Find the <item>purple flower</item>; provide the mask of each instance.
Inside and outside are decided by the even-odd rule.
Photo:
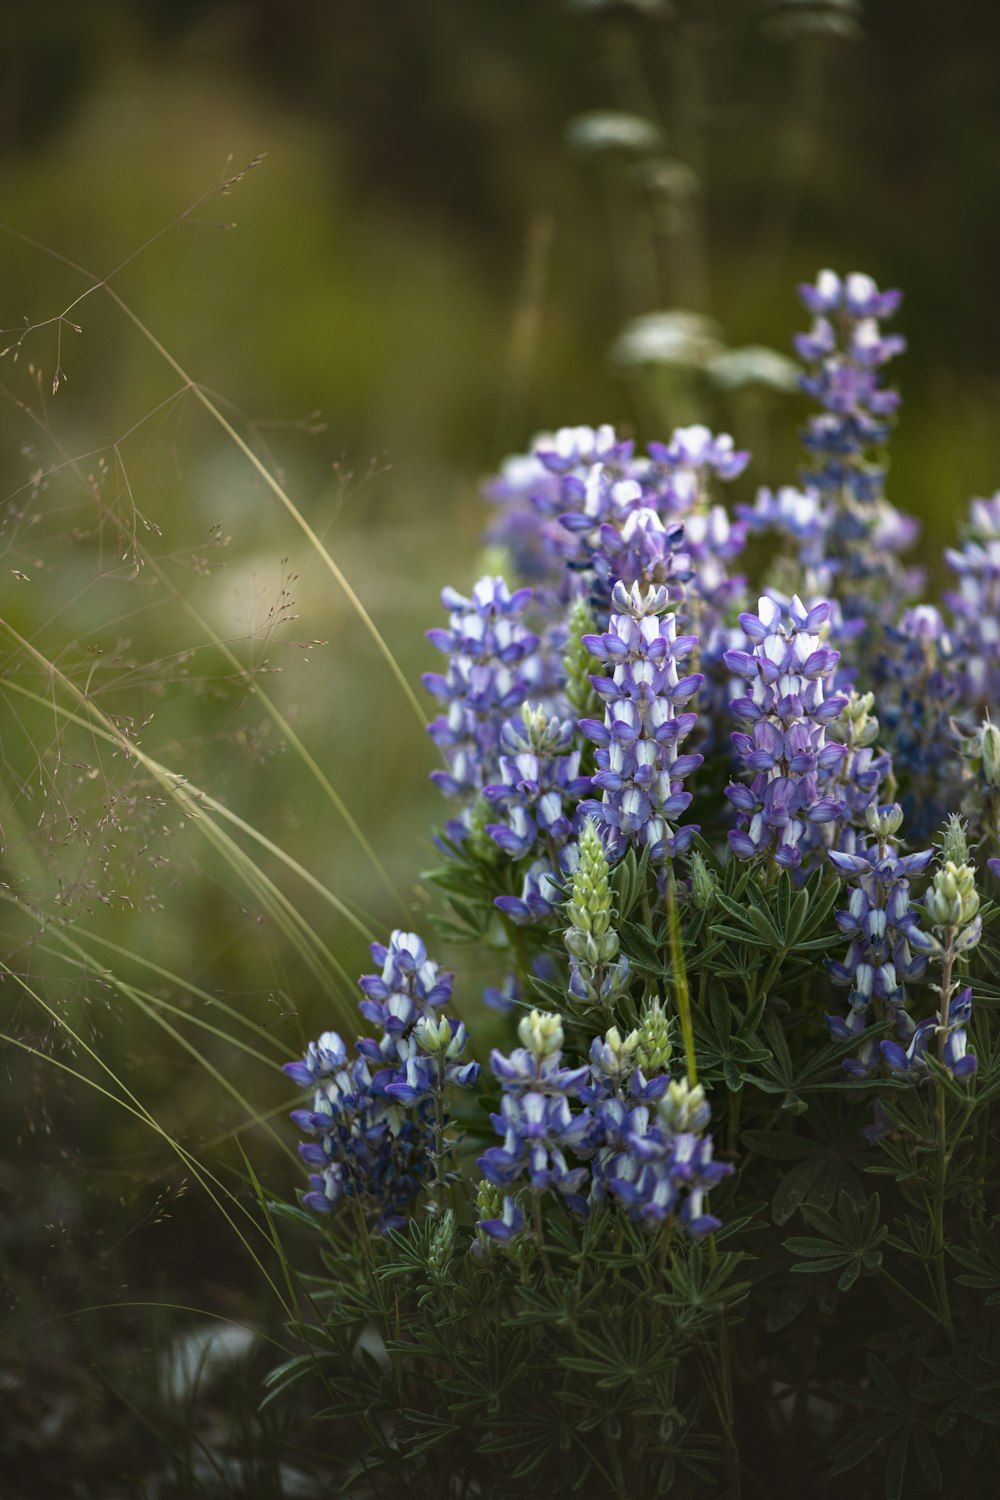
[[[830,590],[842,604],[848,617],[870,620],[886,605],[899,604],[916,586],[914,577],[901,565],[898,554],[914,542],[917,522],[898,513],[884,495],[885,468],[881,458],[900,401],[897,393],[882,386],[882,367],[906,347],[900,336],[883,334],[878,322],[897,311],[901,298],[897,291],[881,292],[869,276],[854,272],[843,279],[830,270],[820,272],[815,285],[800,287],[802,301],[815,318],[810,331],[795,337],[796,351],[808,367],[800,386],[821,405],[822,412],[810,418],[802,438],[812,462],[804,477],[824,505],[824,536],[800,535],[802,561],[812,575],[802,581],[807,590]],[[778,523],[794,539],[787,513]]]
[[[956,619],[955,634],[960,644],[962,695],[968,707],[978,710],[1000,701],[1000,491],[991,498],[971,500],[962,548],[946,548],[945,559],[957,578],[957,590],[947,593],[945,598]]]
[[[503,1145],[487,1149],[478,1163],[487,1181],[504,1188],[524,1178],[536,1193],[554,1187],[577,1212],[587,1211],[581,1192],[589,1174],[585,1166],[571,1166],[566,1155],[585,1143],[591,1124],[589,1110],[573,1114],[569,1100],[577,1100],[590,1071],[585,1067],[571,1070],[561,1066],[563,1034],[560,1018],[534,1011],[520,1022],[519,1035],[523,1045],[507,1056],[494,1050],[491,1067],[503,1090],[500,1113],[491,1116],[495,1130],[502,1137]]]
[[[316,1212],[330,1213],[346,1198],[358,1199],[364,1212],[374,1212],[381,1230],[403,1226],[433,1163],[433,1152],[441,1147],[433,1126],[438,1102],[447,1086],[469,1087],[478,1080],[479,1064],[461,1061],[467,1038],[464,1024],[435,1014],[450,999],[453,979],[427,958],[425,946],[416,934],[396,930],[387,946],[373,943],[371,951],[382,971],[361,978],[361,1012],[384,1030],[381,1039],[360,1038],[352,1061],[339,1034],[329,1031],[309,1046],[304,1061],[286,1064],[284,1070],[296,1083],[313,1089],[312,1107],[293,1110],[292,1119],[308,1138],[299,1145],[300,1157],[314,1169],[303,1204]]]
[[[365,997],[359,1005],[362,1015],[386,1031],[389,1037],[397,1038],[412,1028],[419,1019],[430,1015],[450,1000],[454,979],[451,973],[442,973],[437,965],[427,959],[425,946],[418,935],[397,930],[392,934],[388,948],[378,943],[371,945],[372,956],[382,967],[380,973],[362,976],[358,981]]]
[[[576,805],[581,794],[589,789],[591,778],[579,775],[580,752],[573,748],[575,725],[572,719],[549,718],[541,708],[531,709],[526,703],[521,709],[521,723],[512,720],[501,730],[498,780],[482,788],[484,797],[507,816],[505,823],[488,825],[486,830],[502,850],[516,860],[530,855],[539,845],[553,857],[571,839]]]
[[[463,816],[448,827],[453,838],[462,840],[468,829],[468,804],[497,770],[501,727],[526,699],[541,670],[537,656],[538,637],[526,628],[522,616],[533,596],[530,589],[517,589],[512,595],[503,579],[484,577],[475,586],[470,600],[448,588],[442,593],[442,601],[451,612],[449,628],[428,631],[428,639],[450,658],[446,674],[426,673],[423,679],[428,691],[446,706],[446,712],[432,722],[428,731],[446,757],[447,769],[430,773],[444,794],[464,799]]]
[[[505,1244],[518,1236],[524,1230],[524,1215],[510,1196],[504,1194],[502,1212],[499,1218],[484,1219],[477,1221],[477,1228],[485,1232],[494,1241]]]
[[[664,587],[642,594],[636,584],[628,592],[620,582],[615,586],[609,629],[605,634],[585,637],[585,644],[595,657],[612,668],[611,676],[592,676],[592,686],[606,705],[604,721],[581,719],[580,729],[597,746],[594,788],[603,792],[603,800],[583,802],[580,809],[598,821],[613,858],[623,853],[629,842],[648,846],[655,862],[671,858],[689,845],[696,828],[676,826],[691,801],[691,794],[684,790],[683,779],[702,762],[701,754],[680,754],[680,746],[696,722],[696,714],[682,711],[703,680],[700,673],[681,677],[676,666],[695,649],[695,637],[678,637],[673,614],[661,618],[669,597]]]
[[[953,1077],[960,1080],[972,1077],[977,1071],[978,1061],[975,1055],[967,1052],[967,1027],[972,1011],[972,989],[967,987],[951,1000],[948,1009],[948,1027],[941,1051],[941,1060]],[[919,1076],[927,1072],[926,1056],[939,1030],[937,1016],[931,1015],[915,1025],[905,1048],[898,1043],[886,1040],[880,1043],[881,1055],[892,1073],[898,1075]]]
[[[845,709],[848,699],[829,690],[840,653],[823,645],[817,632],[827,619],[831,608],[825,601],[807,610],[796,595],[788,606],[789,620],[784,624],[781,607],[770,597],[760,599],[757,614],[742,614],[739,619],[752,650],[729,650],[723,659],[731,672],[747,684],[743,694],[730,702],[731,713],[746,727],[731,736],[737,753],[752,778],[749,784],[731,783],[725,794],[737,812],[738,828],[729,834],[729,844],[738,858],[751,859],[772,849],[779,866],[797,869],[806,853],[822,844],[816,829],[843,819],[848,809],[833,778],[848,752],[843,744],[827,739],[827,728]]]
[[[912,1025],[905,1011],[905,987],[923,976],[928,962],[926,954],[912,949],[925,947],[919,925],[919,912],[910,897],[910,876],[920,874],[932,860],[933,849],[901,856],[891,841],[903,823],[902,808],[895,804],[869,812],[869,826],[877,838],[854,853],[830,851],[830,862],[852,887],[847,908],[836,913],[837,926],[850,941],[844,961],[826,961],[833,983],[848,988],[849,1017],[827,1016],[831,1036],[840,1039],[863,1036],[873,1001],[878,1020],[891,1018],[905,1031]],[[874,1039],[868,1038],[857,1054],[842,1065],[851,1076],[866,1077],[874,1070],[878,1055]]]

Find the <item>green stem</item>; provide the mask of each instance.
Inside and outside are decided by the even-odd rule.
[[[553,1273],[553,1268],[548,1257],[544,1241],[541,1208],[541,1199],[538,1190],[532,1190],[531,1198],[532,1202],[532,1214],[534,1234],[543,1267],[547,1276],[551,1277]]]
[[[923,1301],[910,1291],[893,1275],[884,1266],[879,1268],[882,1276],[894,1289],[898,1296],[905,1300],[907,1304],[935,1325],[940,1325],[941,1320],[932,1308],[928,1307]]]
[[[692,1087],[697,1085],[698,1080],[690,997],[672,870],[667,870],[666,896],[669,942],[675,1004],[681,1028],[685,1051],[688,1079]]]
[[[728,1500],[739,1500],[741,1493],[740,1459],[734,1431],[735,1407],[732,1377],[731,1356],[726,1303],[720,1309],[718,1319],[719,1387],[717,1403],[723,1427],[722,1438]],[[718,1252],[714,1233],[708,1236],[708,1252],[711,1265],[715,1266],[718,1261]]]
[[[429,1211],[433,1215],[440,1215],[444,1210],[445,1204],[446,1180],[444,1168],[445,1152],[445,1131],[446,1127],[444,1102],[445,1080],[445,1058],[442,1052],[438,1057],[438,1073],[437,1086],[434,1092],[435,1103],[434,1156],[435,1174]]]
[[[943,1324],[953,1345],[955,1344],[955,1333],[951,1310],[947,1276],[945,1241],[944,1208],[949,1158],[947,1141],[946,1100],[943,1084],[939,1079],[936,1083],[936,1097],[935,1110],[937,1142],[937,1155],[932,1220],[935,1250],[937,1298]],[[954,985],[952,975],[955,958],[954,946],[955,930],[948,928],[942,963],[938,1036],[938,1055],[943,1067],[950,1001]]]
[[[738,1150],[738,1134],[741,1105],[743,1094],[742,1090],[734,1095],[729,1095],[729,1116],[727,1126],[727,1151],[734,1156]]]

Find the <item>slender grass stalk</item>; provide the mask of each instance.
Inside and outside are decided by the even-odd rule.
[[[293,1161],[297,1161],[296,1154],[251,1104],[224,1073],[213,1064],[164,1016],[157,1012],[163,1010],[182,1016],[268,1065],[272,1061],[244,1043],[237,1042],[209,1023],[192,1016],[128,983],[109,970],[100,971],[83,948],[57,929],[52,929],[55,938],[63,941],[75,958],[62,954],[65,961],[85,972],[93,972],[96,966],[101,974],[119,993],[162,1030],[187,1053],[195,1058],[214,1081],[246,1112],[249,1122],[264,1129],[280,1150]],[[42,950],[51,953],[58,951],[47,944]]]
[[[354,991],[347,972],[288,897],[250,860],[245,851],[210,818],[205,816],[206,810],[224,818],[280,860],[326,900],[367,939],[373,935],[333,893],[290,856],[243,819],[183,777],[162,766],[125,735],[86,695],[5,621],[0,618],[0,624],[44,666],[57,677],[97,723],[89,723],[56,703],[52,705],[61,717],[86,728],[135,759],[177,803],[250,890],[296,949],[324,991],[329,992],[330,975],[335,973],[344,987],[343,1000]],[[10,680],[3,685],[42,705],[49,706],[46,699]]]
[[[270,1273],[222,1199],[228,1199],[236,1211],[246,1217],[256,1233],[263,1233],[261,1227],[234,1193],[164,1128],[80,1035],[25,980],[0,960],[0,971],[15,981],[70,1037],[105,1073],[122,1093],[116,1094],[76,1068],[7,1033],[0,1033],[1,1040],[73,1077],[123,1109],[149,1128],[169,1146],[202,1187],[228,1224],[288,1316],[291,1312]]]
[[[697,1066],[688,980],[672,869],[668,869],[666,889],[667,919],[675,1002],[684,1042],[688,1079],[691,1086],[697,1085]],[[729,1334],[726,1308],[724,1303],[718,1317],[719,1357],[719,1382],[718,1405],[723,1428],[723,1447],[729,1500],[737,1500],[741,1493],[740,1464],[734,1429],[735,1412]],[[713,1234],[708,1236],[708,1254],[713,1266],[718,1262],[718,1251]]]
[[[139,548],[135,540],[133,546],[141,558],[142,565],[150,570],[167,590],[176,604],[204,631],[206,639],[220,652],[263,708],[287,743],[302,762],[355,839],[409,927],[413,925],[412,914],[408,905],[393,883],[371,843],[326,774],[272,699],[260,685],[258,677],[247,669],[228,645],[204,618],[191,601],[173,582],[154,555]],[[81,470],[79,460],[69,457],[50,431],[30,409],[24,408],[26,414],[64,457],[66,466],[72,470],[81,484],[87,488],[100,508],[104,509],[100,487],[95,478]],[[120,468],[125,473],[120,450],[122,438],[112,445]],[[169,399],[174,400],[189,389],[185,385]]]
[[[272,1044],[276,1050],[289,1060],[297,1055],[297,1050],[281,1041],[272,1031],[247,1017],[236,1008],[221,1000],[211,993],[141,954],[125,947],[100,934],[87,932],[87,942],[97,944],[146,969],[223,1013],[237,1023]],[[220,1031],[220,1035],[230,1041],[234,1041],[231,1035]],[[76,931],[75,924],[69,930]]]
[[[96,725],[12,680],[3,680],[3,689],[12,691],[41,706],[51,707],[60,718],[87,730],[123,752],[152,774],[160,786],[178,800],[182,800],[185,812],[193,819],[201,820],[206,809],[233,825],[285,865],[328,903],[367,940],[374,938],[374,930],[356,916],[345,903],[295,859],[251,824],[178,772],[173,772],[142,750],[140,746],[119,729],[112,719],[53,663],[24,638],[1,616],[0,624],[81,704],[96,721]]]
[[[87,279],[92,284],[56,318],[45,321],[58,323],[60,329],[68,314],[91,292],[102,289],[195,397],[257,472],[303,533],[350,603],[400,687],[423,729],[427,721],[413,689],[364,605],[322,541],[282,486],[206,393],[111,286],[111,280],[119,271],[169,229],[172,224],[147,241],[106,277],[100,278],[78,263],[24,234],[7,226],[0,226],[4,232],[43,252]],[[213,194],[208,192],[179,219],[189,217],[193,210]],[[233,176],[222,188],[225,192],[240,179]],[[26,328],[17,348],[31,330]]]

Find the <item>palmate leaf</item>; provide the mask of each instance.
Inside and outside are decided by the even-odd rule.
[[[699,1067],[708,1076],[721,1074],[730,1092],[738,1092],[742,1089],[748,1069],[769,1059],[770,1052],[751,1028],[755,1016],[745,1017],[729,1000],[725,986],[714,978],[708,985],[709,1005],[707,1009],[694,1009],[692,1016]]]
[[[613,894],[616,914],[619,924],[627,921],[646,891],[649,867],[649,845],[644,846],[641,855],[637,857],[634,846],[630,845],[626,854],[617,865],[611,875],[610,882]]]
[[[985,1306],[1000,1306],[1000,1220],[994,1219],[988,1228],[983,1222],[974,1221],[971,1225],[972,1249],[952,1245],[948,1246],[948,1254],[964,1268],[964,1273],[954,1277],[958,1283],[986,1293]]]
[[[855,1467],[882,1449],[884,1455],[876,1466],[882,1470],[886,1500],[901,1500],[906,1482],[908,1461],[912,1442],[916,1451],[917,1461],[925,1479],[937,1490],[941,1487],[941,1470],[925,1430],[920,1426],[925,1419],[884,1362],[869,1353],[868,1366],[870,1385],[865,1391],[844,1390],[839,1393],[853,1404],[876,1409],[879,1415],[855,1428],[833,1448],[831,1472],[838,1474]],[[917,1439],[918,1429],[923,1436]]]
[[[611,1391],[634,1385],[647,1386],[677,1361],[678,1354],[665,1339],[651,1349],[646,1328],[633,1325],[628,1334],[609,1339],[603,1347],[597,1347],[592,1355],[564,1355],[559,1358],[559,1364],[566,1369],[586,1375],[596,1390]]]
[[[774,1222],[779,1225],[786,1223],[804,1202],[829,1212],[841,1191],[848,1192],[861,1206],[866,1201],[861,1174],[868,1167],[872,1152],[860,1145],[855,1117],[821,1100],[814,1105],[808,1120],[809,1131],[745,1131],[740,1139],[747,1148],[762,1156],[794,1163],[778,1182],[772,1198],[771,1211]]]
[[[808,1204],[801,1205],[801,1213],[811,1227],[818,1231],[817,1236],[796,1236],[784,1241],[784,1247],[790,1254],[806,1257],[791,1267],[793,1273],[818,1274],[840,1270],[837,1286],[840,1291],[848,1291],[862,1274],[877,1271],[883,1262],[880,1247],[889,1232],[887,1226],[880,1225],[880,1200],[876,1193],[861,1207],[848,1193],[840,1192],[836,1216]]]
[[[712,923],[712,930],[740,942],[789,955],[821,951],[837,943],[837,933],[831,919],[840,892],[838,887],[824,884],[818,871],[801,889],[795,890],[787,871],[783,871],[775,887],[764,892],[752,879],[738,892],[717,891],[718,903],[728,920],[720,924]]]

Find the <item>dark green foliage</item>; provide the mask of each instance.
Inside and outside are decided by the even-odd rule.
[[[651,1234],[610,1203],[583,1221],[543,1194],[536,1230],[504,1249],[477,1232],[470,1183],[456,1182],[448,1217],[425,1216],[363,1249],[348,1214],[326,1242],[327,1274],[312,1283],[313,1315],[296,1329],[307,1351],[274,1373],[269,1400],[290,1391],[330,1426],[338,1494],[511,1497],[582,1494],[626,1500],[657,1496],[809,1495],[825,1500],[994,1495],[1000,1461],[1000,1235],[995,1100],[1000,1092],[997,959],[985,942],[964,964],[977,997],[970,1039],[980,1061],[976,1079],[958,1082],[934,1059],[916,1085],[884,1074],[852,1081],[839,1065],[856,1044],[831,1040],[823,1016],[841,1005],[823,961],[844,948],[833,914],[846,902],[840,883],[817,872],[798,888],[787,873],[767,878],[735,863],[724,866],[699,839],[700,880],[677,881],[683,975],[671,961],[670,920],[652,870],[631,852],[612,874],[613,919],[632,977],[606,1016],[568,1000],[561,924],[513,930],[491,904],[504,870],[461,855],[432,878],[449,893],[451,937],[490,941],[520,976],[527,1002],[564,1013],[569,1060],[578,1061],[596,1030],[635,1027],[654,995],[671,1001],[687,983],[698,1079],[710,1096],[715,1153],[737,1169],[711,1196],[723,1229],[699,1242],[671,1223]],[[673,1006],[671,1074],[682,1078],[686,1064],[679,1007]],[[556,966],[544,982],[526,973],[539,951]]]
[[[657,1242],[624,1222],[611,1235],[608,1216],[598,1215],[581,1227],[564,1216],[550,1221],[545,1267],[536,1256],[529,1265],[495,1253],[477,1257],[468,1231],[458,1230],[446,1260],[435,1255],[433,1220],[380,1240],[363,1263],[342,1246],[326,1255],[329,1280],[313,1292],[321,1323],[296,1327],[309,1350],[271,1373],[268,1401],[291,1392],[315,1403],[316,1415],[335,1428],[330,1451],[355,1455],[337,1468],[338,1493],[349,1493],[362,1473],[385,1475],[386,1490],[436,1498],[473,1481],[486,1496],[538,1494],[695,1494],[716,1486],[721,1452],[710,1421],[712,1379],[701,1374],[705,1347],[722,1309],[737,1310],[748,1294],[748,1283],[738,1280],[739,1253],[717,1254],[690,1242],[677,1248],[664,1275]],[[368,1448],[361,1460],[359,1433]]]

